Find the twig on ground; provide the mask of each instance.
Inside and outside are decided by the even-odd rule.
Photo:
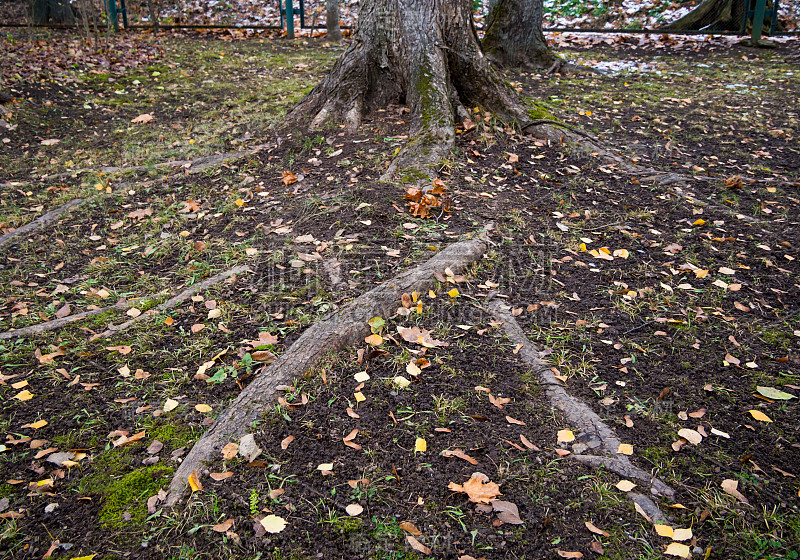
[[[234,275],[252,271],[247,265],[240,265],[211,277],[193,285],[155,308],[147,311],[136,317],[117,325],[110,325],[106,330],[91,337],[90,341],[99,338],[106,338],[111,336],[116,333],[126,329],[137,322],[167,310],[185,301],[197,292],[205,290],[227,278]]]
[[[1,249],[18,237],[31,234],[46,228],[55,223],[65,214],[71,210],[83,204],[87,199],[76,198],[69,201],[60,207],[50,211],[44,214],[38,218],[12,231],[0,236],[0,249]]]

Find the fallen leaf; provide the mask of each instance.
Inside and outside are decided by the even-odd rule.
[[[227,471],[229,472],[219,473],[210,473],[210,477],[215,481],[220,481],[224,480],[233,476],[233,472],[231,471]]]
[[[251,462],[260,455],[262,451],[255,442],[254,435],[252,434],[247,434],[240,439],[238,451],[239,455]]]
[[[618,454],[629,455],[627,456],[633,455],[633,447],[631,444],[627,444],[621,443],[618,448],[617,452]]]
[[[526,425],[525,422],[515,419],[507,415],[506,417],[505,417],[508,423],[518,425]]]
[[[460,458],[468,462],[473,465],[477,465],[478,461],[472,457],[464,453],[463,450],[457,448],[453,450],[446,450],[442,451],[442,456],[447,457],[455,457]]]
[[[164,444],[157,439],[154,439],[151,443],[146,450],[148,454],[153,455],[158,453],[164,448]]]
[[[206,404],[198,404],[194,407],[196,411],[202,413],[208,413],[212,411],[212,407]]]
[[[672,538],[674,531],[672,527],[667,525],[659,524],[654,524],[654,528],[657,534],[660,536],[668,538]]]
[[[497,514],[497,518],[504,523],[518,525],[524,523],[519,516],[519,513],[517,505],[511,502],[498,500],[493,500],[491,503],[493,509]]]
[[[178,401],[174,400],[175,399],[168,398],[163,406],[163,412],[169,412],[173,410],[179,406],[179,405]]]
[[[415,453],[418,452],[425,452],[427,449],[427,443],[425,439],[417,437],[415,443]]]
[[[296,438],[292,435],[289,435],[281,441],[281,449],[286,450],[289,446],[294,440]]]
[[[132,123],[141,124],[147,123],[152,121],[153,119],[154,121],[154,116],[150,113],[146,113],[138,116],[131,120]]]
[[[353,503],[355,504],[349,504],[345,509],[349,516],[358,516],[363,512],[364,508],[359,504]]]
[[[399,524],[399,527],[405,531],[415,536],[419,536],[423,534],[414,524],[408,521],[406,521]]]
[[[689,558],[691,553],[690,552],[690,547],[680,543],[674,542],[669,544],[665,551],[665,554],[678,557],[685,558]]]
[[[234,523],[234,519],[232,518],[211,527],[214,532],[223,533],[231,529]]]
[[[686,428],[681,429],[677,432],[679,436],[685,439],[694,445],[699,445],[702,441],[702,437],[700,433],[694,430]]]
[[[620,491],[625,492],[629,492],[638,485],[628,480],[623,479],[618,482],[616,486]]]
[[[568,429],[558,430],[557,443],[567,443],[575,440],[574,433]]]
[[[187,480],[192,492],[201,491],[203,488],[202,484],[199,480],[197,471],[193,470],[189,476]]]
[[[224,446],[221,450],[222,455],[224,460],[230,460],[238,454],[239,446],[237,443],[231,442]]]
[[[587,521],[585,525],[591,532],[605,537],[609,537],[610,535],[609,533],[601,529],[600,529],[592,523]]]
[[[287,523],[283,518],[273,514],[271,514],[263,518],[260,522],[263,528],[268,532],[274,534],[279,533],[285,529]]]
[[[432,555],[432,550],[428,547],[418,541],[414,536],[410,535],[406,535],[406,539],[410,546],[415,550],[426,555]]]
[[[683,541],[690,540],[693,536],[691,528],[679,528],[674,530],[672,538],[676,541]]]
[[[723,491],[733,496],[738,499],[741,503],[749,504],[749,502],[743,494],[738,491],[738,481],[733,479],[724,479],[721,484]]]
[[[497,496],[502,495],[499,490],[499,485],[490,481],[488,477],[483,473],[475,472],[467,482],[462,485],[450,482],[448,486],[451,491],[466,493],[471,502],[488,504]]]
[[[796,396],[772,387],[758,386],[757,389],[758,393],[770,399],[775,400],[788,400],[796,397]]]
[[[769,423],[773,422],[767,415],[760,411],[752,409],[748,411],[753,418],[759,421]]]
[[[580,552],[574,551],[566,551],[558,550],[557,552],[559,556],[563,558],[574,559],[578,559],[583,558],[584,555]]]

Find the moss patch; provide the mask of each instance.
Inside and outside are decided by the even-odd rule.
[[[157,493],[159,489],[167,484],[174,469],[160,465],[156,465],[131,472],[120,478],[107,483],[102,491],[105,497],[104,505],[100,513],[100,520],[103,526],[110,528],[119,528],[128,524],[138,525],[144,522],[147,512],[146,502],[148,497]],[[131,516],[129,522],[122,519],[125,512]]]

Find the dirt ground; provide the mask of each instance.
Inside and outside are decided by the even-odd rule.
[[[0,552],[3,558],[421,558],[430,555],[443,558],[673,558],[681,543],[693,558],[790,559],[800,556],[800,439],[797,398],[800,393],[800,143],[800,72],[795,39],[770,50],[753,50],[724,39],[554,36],[557,51],[584,71],[556,76],[511,73],[506,77],[548,117],[587,132],[602,146],[645,168],[682,174],[689,183],[656,183],[652,173],[634,174],[566,144],[550,144],[499,124],[485,108],[477,108],[441,171],[445,205],[425,219],[411,216],[402,185],[377,181],[408,133],[403,107],[378,109],[354,137],[332,127],[314,135],[281,127],[282,114],[317,82],[341,50],[318,42],[187,34],[133,36],[111,44],[113,55],[76,62],[93,47],[66,35],[25,36],[0,40],[0,67],[11,102],[0,106],[0,234],[8,234],[72,199],[84,200],[51,226],[0,246],[0,333],[94,310],[98,313],[37,334],[1,338]],[[284,353],[305,329],[372,287],[483,230],[491,247],[464,277],[450,276],[372,329],[381,337],[332,355],[297,379],[251,429],[259,455],[218,457],[198,474],[202,488],[173,510],[156,499],[183,455],[273,354]],[[488,309],[489,301],[505,303],[572,395],[589,404],[632,447],[631,462],[672,486],[676,497],[656,500],[677,535],[663,536],[635,509],[617,475],[573,460],[591,434],[574,433]],[[482,472],[518,510],[518,518],[480,507],[450,485],[463,483]],[[251,270],[230,277],[168,309],[158,306],[195,284],[240,264]],[[397,329],[417,326],[443,345],[406,342]],[[285,529],[270,534],[262,522],[272,515],[285,520]],[[107,336],[96,335],[129,319],[133,324]]]

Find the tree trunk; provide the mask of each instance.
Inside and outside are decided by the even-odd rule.
[[[665,29],[673,30],[718,31],[726,31],[739,32],[742,28],[744,13],[744,3],[740,0],[704,0],[693,10],[681,18],[665,26]]]
[[[543,8],[543,0],[492,0],[489,7],[486,33],[483,40],[483,46],[490,59],[501,66],[519,68],[550,68],[557,59],[548,46],[542,32]]]
[[[32,17],[34,25],[46,25],[49,23],[71,25],[75,23],[74,15],[68,0],[33,0],[32,5]]]
[[[471,0],[366,0],[359,5],[359,18],[353,41],[324,80],[293,108],[288,117],[289,121],[310,121],[310,129],[315,130],[330,120],[343,120],[350,131],[354,131],[370,109],[393,103],[405,103],[411,110],[411,139],[397,156],[384,177],[399,175],[418,178],[419,183],[435,174],[435,166],[455,145],[455,122],[469,116],[464,106],[484,106],[506,121],[530,122],[530,118],[513,89],[498,76],[483,53],[474,27]]]
[[[326,7],[326,18],[327,40],[333,42],[340,42],[342,38],[339,20],[340,20],[338,5],[338,0],[327,0]]]

